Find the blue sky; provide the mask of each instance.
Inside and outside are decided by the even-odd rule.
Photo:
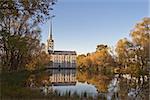
[[[133,28],[136,23],[140,21],[143,17],[147,17],[148,15],[149,4],[148,0],[58,0],[57,4],[54,7],[53,14],[57,15],[56,16],[53,20],[53,37],[55,41],[55,50],[74,50],[79,54],[83,53],[94,52],[97,44],[106,44],[110,46],[115,46],[118,40],[125,37],[129,38],[129,34],[130,32]],[[48,35],[48,30],[49,26],[48,22],[41,25],[42,35],[41,41],[45,43],[47,41]]]

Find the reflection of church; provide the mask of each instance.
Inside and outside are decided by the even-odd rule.
[[[52,67],[55,68],[75,68],[76,66],[76,52],[74,51],[58,51],[54,50],[54,41],[52,37],[52,20],[51,22],[51,26],[49,30],[49,36],[47,42],[46,48],[46,52],[50,54],[51,56],[51,61],[53,62],[52,65],[53,63]]]
[[[53,71],[49,73],[53,73],[49,76],[49,81],[53,84],[51,85],[58,86],[71,85],[75,85],[76,83],[75,69],[64,70],[60,70],[54,69],[49,71]]]

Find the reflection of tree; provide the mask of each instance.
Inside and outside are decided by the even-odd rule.
[[[97,86],[98,92],[107,92],[108,87],[107,87],[110,81],[108,77],[106,76],[105,76],[101,75],[103,76],[99,75],[95,77],[91,80],[92,85],[93,84],[95,84],[96,88]]]
[[[96,75],[93,71],[93,73],[86,71],[82,72],[84,71],[78,71],[77,73],[77,77],[78,81],[83,82],[85,82],[95,85],[95,87],[96,87],[98,92],[107,92],[108,86],[109,82],[110,84],[111,78],[112,77],[108,76],[99,74],[97,73]]]
[[[116,77],[119,82],[119,83],[118,87],[116,84],[114,87],[117,86],[118,88],[119,89],[115,92],[113,92],[112,99],[120,98],[118,99],[123,100],[134,99],[143,100],[148,100],[149,94],[149,90],[148,86],[149,88],[148,80],[150,79],[145,79],[145,81],[140,80],[142,81],[140,82],[138,81],[138,77],[136,78],[137,77],[133,77],[127,78],[122,76],[120,77]],[[111,82],[113,76],[107,75],[103,75],[99,73],[95,72],[90,73],[92,72],[85,70],[87,71],[83,71],[79,70],[81,71],[77,71],[77,77],[78,81],[82,82],[86,82],[90,84],[92,84],[96,87],[98,92],[101,93],[105,93],[109,95],[108,89],[109,85]]]
[[[128,79],[121,77],[119,80],[119,84],[120,90],[118,91],[119,95],[119,98],[122,100],[133,99],[144,100],[148,100],[149,98],[148,99],[149,95],[149,86],[148,79],[146,82],[142,83],[139,84],[137,80],[136,82],[137,78],[133,79],[135,78]]]
[[[27,83],[27,86],[33,87],[37,87],[46,85],[50,85],[51,83],[49,79],[49,75],[47,73],[43,72],[36,74],[31,74],[27,80],[26,85]],[[32,84],[34,85],[31,85]]]
[[[119,97],[124,100],[127,100],[128,94],[128,88],[127,79],[123,79],[123,78],[119,80],[120,82],[119,83],[120,89],[119,93]]]

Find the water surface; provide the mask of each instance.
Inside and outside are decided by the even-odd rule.
[[[121,75],[121,76],[117,74],[111,75],[104,75],[100,73],[92,73],[87,71],[83,71],[75,69],[48,69],[44,71],[30,76],[28,80],[29,80],[29,86],[32,88],[36,88],[40,89],[42,94],[48,95],[49,91],[57,92],[58,94],[63,95],[67,94],[67,93],[71,94],[69,95],[76,94],[81,96],[85,94],[89,96],[95,97],[100,95],[106,97],[107,99],[108,100],[114,99],[119,100],[126,99],[124,100],[131,99],[146,100],[148,97],[149,90],[148,89],[148,79],[149,78],[145,77],[145,81],[143,84],[142,79],[141,79],[140,83],[136,77],[132,77],[128,74]]]

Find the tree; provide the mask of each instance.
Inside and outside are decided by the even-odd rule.
[[[128,50],[131,46],[132,48],[132,43],[128,40],[125,38],[124,39],[120,39],[117,43],[116,49],[115,50],[117,54],[118,61],[119,65],[124,66],[122,67],[127,67],[128,61],[129,56],[128,53],[129,50]]]
[[[150,65],[148,65],[150,61],[150,57],[149,54],[150,56],[149,50],[150,52],[150,18],[143,18],[143,20],[135,25],[135,28],[131,31],[130,36],[131,34],[132,43],[133,41],[134,46],[133,48],[136,56],[135,57],[135,62],[139,70],[138,69],[138,74],[139,76],[142,75],[143,79],[144,82],[144,76],[147,75],[148,75],[149,68],[147,67]]]
[[[119,65],[124,66],[126,68],[125,72],[130,73],[132,77],[133,75],[139,78],[139,81],[141,76],[143,77],[143,82],[144,80],[144,76],[147,75],[148,75],[148,65],[150,60],[149,56],[150,36],[150,18],[144,18],[142,21],[136,24],[134,29],[132,30],[130,34],[131,38],[131,41],[127,40],[128,39],[123,39],[119,40],[117,44],[116,51],[118,59],[118,61]]]
[[[0,2],[0,49],[1,51],[0,52],[2,60],[1,62],[3,67],[3,69],[16,70],[20,68],[21,67],[25,67],[25,64],[29,62],[29,61],[33,54],[34,55],[39,54],[40,46],[40,28],[38,27],[39,23],[46,21],[51,16],[50,14],[50,10],[52,10],[52,6],[55,2],[55,0],[38,0],[38,2],[35,0],[6,0],[2,1],[2,0]]]
[[[97,51],[95,54],[95,60],[96,58],[95,62],[98,67],[98,68],[102,73],[103,71],[105,75],[106,71],[108,71],[112,70],[113,66],[114,68],[115,63],[114,59],[110,53],[109,50],[110,52],[110,48],[106,45],[104,46],[102,46],[104,47],[100,49],[102,50]]]
[[[100,44],[99,46],[98,44],[96,50],[97,52],[103,49],[108,48],[107,45]]]
[[[26,69],[30,71],[41,69],[46,68],[44,67],[50,63],[50,59],[51,59],[50,55],[49,55],[45,53],[47,52],[43,51],[40,50],[39,54],[33,55],[25,66]]]
[[[82,68],[84,65],[83,61],[86,56],[83,54],[79,55],[78,54],[77,61],[77,66],[80,68]]]
[[[131,32],[130,34],[132,39],[133,44],[134,42],[134,47],[136,51],[137,58],[137,62],[139,62],[141,67],[142,67],[142,69],[146,68],[147,69],[146,67],[148,67],[148,63],[150,60],[150,56],[149,58],[150,52],[149,54],[150,48],[150,18],[143,18],[142,22],[137,23],[135,27]]]
[[[78,66],[82,66],[82,68],[89,69],[97,71],[100,71],[105,73],[106,71],[111,70],[111,69],[114,65],[115,64],[114,59],[110,53],[110,50],[108,46],[106,45],[100,44],[102,45],[98,45],[97,47],[97,51],[92,53],[88,53],[88,54],[87,56],[83,55],[79,55],[77,58],[77,62]]]

